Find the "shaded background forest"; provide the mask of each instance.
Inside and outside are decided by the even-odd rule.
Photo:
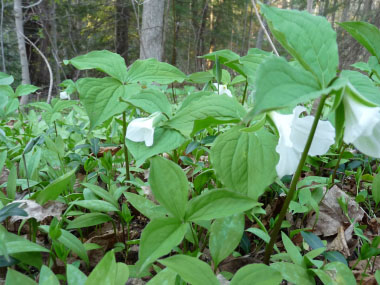
[[[162,35],[162,60],[175,65],[187,74],[208,68],[207,63],[197,57],[219,49],[230,49],[241,55],[246,54],[247,50],[254,47],[271,50],[265,38],[255,15],[251,0],[144,0],[82,0],[36,0],[34,1],[22,1],[24,34],[37,46],[48,59],[54,74],[54,84],[57,92],[58,84],[65,79],[78,79],[81,75],[80,71],[64,65],[62,61],[95,50],[105,49],[122,54],[128,66],[140,57],[140,38],[143,19],[143,9],[146,2],[153,1],[163,2]],[[366,60],[369,54],[335,23],[349,21],[367,21],[380,27],[380,0],[280,0],[270,1],[262,1],[281,8],[307,10],[313,14],[327,17],[337,31],[341,68],[348,68],[350,64],[360,60]],[[17,83],[21,82],[21,68],[15,28],[14,0],[1,0],[1,19],[0,23],[1,35],[1,70],[14,76]],[[36,49],[26,42],[27,56],[32,84],[45,88],[49,85],[49,73],[45,63]],[[278,50],[284,55],[283,50]],[[275,43],[278,49],[279,44]]]

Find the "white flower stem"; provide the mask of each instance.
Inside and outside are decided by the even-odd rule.
[[[270,235],[270,241],[267,245],[265,250],[264,263],[268,265],[270,260],[274,245],[277,239],[279,231],[280,231],[282,223],[288,210],[289,205],[293,198],[294,194],[296,190],[297,183],[302,172],[303,167],[307,158],[313,139],[316,130],[318,125],[319,120],[321,116],[323,108],[327,95],[323,95],[321,98],[314,120],[311,129],[305,146],[300,160],[296,171],[292,179],[291,183],[290,188],[280,212],[277,220]]]

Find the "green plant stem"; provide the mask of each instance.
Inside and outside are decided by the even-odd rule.
[[[243,95],[242,104],[243,105],[244,105],[246,98],[248,83],[247,79],[246,81]]]
[[[124,110],[123,115],[123,145],[125,161],[126,167],[125,165],[126,171],[126,180],[129,181],[130,179],[129,161],[128,154],[128,149],[126,145],[126,132],[127,128],[126,121],[126,113]]]
[[[173,103],[176,104],[176,97],[174,91],[174,85],[172,82],[171,87],[172,91],[172,95]]]
[[[346,145],[342,142],[341,146],[339,148],[339,155],[338,160],[336,164],[332,175],[332,179],[331,181],[332,185],[334,185],[335,177],[336,179],[336,174],[340,164],[340,162],[342,158],[344,152],[346,148]],[[329,188],[331,188],[330,186]]]
[[[287,195],[284,203],[281,210],[278,218],[270,235],[270,241],[266,247],[264,259],[264,263],[268,265],[270,260],[270,257],[272,253],[274,245],[277,239],[278,234],[281,228],[281,226],[286,214],[290,203],[294,195],[296,190],[296,186],[300,176],[311,146],[316,129],[320,118],[322,113],[323,108],[327,95],[323,95],[318,106],[312,126],[298,166],[292,180],[289,191]]]

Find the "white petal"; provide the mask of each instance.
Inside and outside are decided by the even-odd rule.
[[[313,156],[325,154],[329,149],[331,145],[335,143],[335,130],[329,121],[325,121],[319,120],[317,128],[313,138],[313,141],[309,151],[309,155]],[[314,120],[314,116],[308,116],[301,118],[295,118],[295,119],[292,125],[290,138],[292,142],[295,149],[299,152],[303,152],[307,140]]]
[[[70,100],[70,96],[68,95],[66,91],[62,91],[64,92],[60,92],[60,99],[63,100]]]
[[[231,91],[228,89],[227,88],[224,92],[224,94],[225,94],[230,97],[233,97]]]
[[[276,112],[270,112],[269,116],[270,116],[274,123],[275,124],[280,136],[279,143],[288,147],[292,147],[293,146],[291,140],[290,141],[291,126],[293,119],[294,115],[293,114],[287,115],[280,114]]]
[[[345,112],[345,126],[344,141],[349,144],[354,142],[361,136],[370,136],[373,131],[375,127],[380,121],[380,107],[368,107],[356,100],[350,95],[346,94],[343,99]]]
[[[378,158],[380,158],[380,122],[378,123],[373,128],[373,132],[367,136],[362,136],[358,137],[355,141],[352,142],[355,147],[361,152],[371,157]]]
[[[154,128],[150,129],[146,129],[144,137],[145,143],[146,146],[149,147],[153,145],[154,135]]]
[[[293,148],[285,145],[279,143],[276,148],[276,152],[279,153],[280,157],[278,164],[276,166],[276,171],[279,178],[281,178],[286,175],[291,175],[292,173],[293,175],[296,170],[299,163],[301,157],[301,153],[297,151]]]
[[[146,141],[146,138],[148,138],[148,142],[145,143],[153,143],[153,138],[151,138],[151,133],[154,133],[154,128],[152,127],[153,119],[147,118],[137,118],[139,119],[135,119],[130,122],[127,128],[126,138],[132,141],[137,142],[141,142]]]

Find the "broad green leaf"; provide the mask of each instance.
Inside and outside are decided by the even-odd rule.
[[[15,253],[32,252],[50,252],[47,249],[37,244],[24,239],[25,240],[9,241],[5,243],[6,247],[7,253],[11,255]],[[2,256],[5,253],[0,250]]]
[[[232,279],[230,285],[251,285],[254,279],[254,284],[267,285],[273,285],[280,284],[283,278],[279,272],[268,266],[263,264],[250,264],[245,266],[238,270]]]
[[[15,94],[16,97],[28,95],[35,92],[36,91],[41,88],[28,84],[21,84],[23,85],[19,85],[16,89]]]
[[[372,55],[377,57],[380,61],[380,30],[375,26],[369,23],[365,22],[344,22],[342,23],[338,23],[341,27],[345,29],[354,38],[368,50]]]
[[[301,254],[297,248],[290,239],[285,233],[281,232],[282,240],[287,253],[293,262],[298,265],[302,266],[303,260],[303,258]]]
[[[231,216],[217,219],[212,224],[210,232],[209,245],[210,251],[215,265],[213,266],[217,267],[221,261],[228,257],[239,244],[243,235],[245,222],[244,215],[243,213],[239,213]]]
[[[108,212],[115,211],[115,212],[119,210],[116,207],[110,203],[106,201],[100,200],[83,200],[79,201],[75,201],[70,203],[76,205],[77,205],[88,209],[93,211]]]
[[[176,285],[176,281],[177,273],[169,268],[164,268],[166,269],[162,270],[150,280],[147,284],[148,285]]]
[[[72,221],[71,220],[66,228],[69,229],[81,228],[88,227],[104,223],[112,220],[112,218],[108,215],[101,213],[87,213],[78,217]]]
[[[25,275],[17,271],[10,268],[8,268],[5,283],[5,285],[13,285],[17,284],[30,285],[37,285],[37,283],[33,280]]]
[[[159,261],[161,263],[172,270],[178,273],[185,282],[192,284],[197,284],[218,285],[220,284],[213,272],[210,266],[206,263],[194,257],[179,254]]]
[[[71,264],[67,264],[66,270],[67,284],[70,285],[84,285],[87,279],[87,276],[75,266]]]
[[[269,234],[261,229],[257,228],[249,228],[245,231],[247,231],[257,236],[267,243],[271,242],[270,241],[270,237]]]
[[[115,280],[115,285],[124,285],[127,283],[129,276],[129,270],[128,266],[124,263],[118,262],[116,265],[117,272]]]
[[[5,206],[0,209],[0,223],[4,221],[7,217],[14,216],[28,216],[28,213],[23,210],[24,209],[17,207],[23,203],[14,202]]]
[[[4,166],[7,156],[8,153],[7,150],[2,150],[0,154],[0,171],[1,173]]]
[[[167,125],[179,131],[188,138],[193,133],[195,133],[200,130],[207,127],[212,124],[217,124],[239,122],[245,116],[246,112],[245,110],[236,100],[225,95],[215,95],[211,96],[207,96],[200,100],[193,101],[185,107],[180,110],[172,119],[166,122]]]
[[[171,105],[167,98],[165,94],[160,91],[151,89],[146,89],[137,94],[133,94],[124,100],[128,102],[132,105],[143,110],[148,113],[161,112],[171,116]]]
[[[314,285],[315,283],[313,276],[309,273],[307,269],[299,265],[285,262],[278,262],[270,265],[270,267],[280,272],[283,278],[289,282],[296,284],[310,285]]]
[[[59,285],[60,283],[58,279],[55,274],[51,271],[51,269],[44,265],[43,265],[40,272],[39,283],[39,285]]]
[[[259,196],[263,194],[266,187],[273,183],[277,176],[275,167],[278,161],[278,155],[275,150],[277,143],[277,138],[264,129],[256,132],[242,132],[243,126],[236,126],[218,137],[215,141],[210,154],[212,164],[215,169],[216,175],[227,188],[245,195],[257,200]]]
[[[52,182],[46,187],[41,191],[33,195],[32,198],[36,200],[36,202],[42,205],[51,200],[53,200],[57,199],[60,194],[65,190],[66,190],[68,185],[70,184],[73,177],[75,173],[76,169],[74,169],[61,176]]]
[[[375,278],[379,285],[380,283],[380,270],[376,270],[375,277]]]
[[[147,217],[151,220],[155,218],[160,218],[165,217],[167,213],[164,207],[163,206],[159,206],[155,204],[150,200],[140,195],[129,192],[127,192],[123,194],[126,198],[128,203],[129,203],[135,208],[142,214]]]
[[[18,235],[10,233],[1,225],[0,226],[0,245],[5,245],[4,249],[8,252],[5,252],[3,248],[0,246],[0,255],[6,255],[6,253],[13,255],[15,254],[29,252],[37,252],[35,253],[44,252],[49,252],[49,250]],[[9,243],[9,248],[8,246]]]
[[[17,173],[17,169],[16,165],[13,165],[8,176],[7,187],[6,189],[7,193],[7,197],[13,201],[15,199],[16,195],[16,189]]]
[[[69,232],[63,229],[61,229],[61,234],[58,240],[60,242],[69,249],[76,253],[82,260],[86,262],[87,266],[89,264],[89,260],[87,254],[86,249],[78,238]],[[42,225],[38,227],[38,228],[46,233],[49,233],[49,226]]]
[[[193,73],[188,76],[187,81],[194,82],[192,83],[204,84],[213,80],[214,76],[210,72],[206,71],[202,71],[204,72],[199,72]]]
[[[13,253],[11,257],[16,259],[17,260],[21,260],[23,263],[34,267],[40,269],[42,266],[43,265],[42,256],[40,252],[24,252],[22,253]]]
[[[147,147],[144,142],[134,142],[130,140],[126,139],[126,144],[130,152],[136,160],[136,165],[137,167],[144,163],[146,159],[147,159],[155,155],[170,151],[177,148],[182,145],[185,141],[185,139],[181,133],[175,130],[168,128],[155,128],[154,135],[154,142],[151,147]]]
[[[162,205],[174,216],[181,220],[183,219],[185,213],[188,196],[189,184],[185,173],[176,163],[158,156],[151,159],[149,182],[153,193],[156,200]]]
[[[70,60],[65,60],[64,63],[67,64],[71,64],[75,67],[80,70],[92,69],[96,69],[105,73],[116,79],[117,79],[121,82],[125,82],[127,75],[127,68],[124,59],[119,55],[106,50],[99,51],[93,51],[89,53],[84,55],[78,56]]]
[[[178,219],[174,218],[158,218],[151,221],[144,229],[141,235],[140,244],[139,259],[138,263],[140,271],[141,272],[151,263],[155,261],[160,257],[167,254],[176,246],[183,240],[185,234],[187,229],[186,224],[181,223]]]
[[[316,249],[325,247],[320,238],[313,233],[304,231],[301,231],[301,234],[305,241],[312,249]]]
[[[119,98],[123,96],[125,92],[125,86],[117,80],[109,77],[103,78],[84,78],[77,81],[78,91],[80,95],[80,101],[84,106],[89,117],[90,121],[91,130],[113,116],[122,112],[127,108],[127,104],[119,101]]]
[[[112,195],[106,190],[96,185],[89,183],[82,183],[82,185],[86,187],[92,191],[93,193],[107,201],[117,208],[119,207],[118,201],[114,199]]]
[[[215,93],[210,91],[201,91],[192,93],[188,96],[186,96],[182,103],[180,107],[180,109],[182,109],[189,105],[190,103],[191,105],[193,101],[200,100],[204,99],[205,96],[215,95]]]
[[[360,97],[361,101],[364,100],[368,105],[368,103],[373,106],[380,106],[380,88],[376,86],[372,80],[358,71],[343,70],[341,73],[341,77],[349,80],[350,84],[352,84],[353,88],[350,86],[347,87],[351,89],[351,91]]]
[[[60,112],[65,109],[70,108],[75,105],[78,104],[78,101],[72,100],[64,100],[66,101],[61,100],[57,100],[53,105],[53,112]]]
[[[53,109],[52,109],[51,105],[45,102],[32,102],[34,103],[29,103],[28,106],[34,107],[48,112],[52,112]]]
[[[372,196],[376,204],[377,205],[380,201],[380,174],[378,173],[374,178],[372,185]]]
[[[314,16],[305,11],[287,10],[268,6],[261,4],[261,11],[264,15],[267,21],[271,31],[275,37],[288,52],[302,65],[304,69],[311,72],[319,82],[321,88],[326,88],[330,82],[336,75],[339,60],[338,53],[338,49],[336,39],[336,34],[331,25],[325,17]]]
[[[13,76],[7,74],[3,72],[0,72],[0,85],[10,85],[12,84],[14,80]]]
[[[268,57],[269,56],[274,56],[271,54],[267,55],[259,53],[252,53],[247,55],[240,58],[240,62],[242,66],[242,68],[247,78],[249,84],[253,86],[255,86],[256,82],[257,72],[258,68],[262,62],[263,63]]]
[[[215,190],[212,190],[206,193],[196,197],[191,200],[188,204],[185,220],[189,221],[208,220],[226,217],[243,212],[257,206],[261,205],[261,204],[250,198],[244,195],[244,196],[235,192],[233,192],[226,190],[219,189]]]
[[[329,263],[323,267],[324,271],[331,271],[330,277],[331,276],[333,276],[333,280],[335,281],[335,284],[342,285],[353,285],[357,284],[354,276],[350,268],[346,265],[340,262],[331,262],[333,263]]]
[[[106,254],[93,270],[88,277],[84,285],[103,284],[116,285],[115,280],[116,282],[117,270],[117,266],[114,254],[115,253],[111,250]]]
[[[152,58],[144,60],[136,60],[131,66],[128,70],[126,82],[131,83],[148,83],[155,82],[161,84],[169,84],[176,81],[182,83],[186,77],[185,74],[175,67],[167,63],[161,62],[155,59]]]
[[[311,100],[319,96],[318,91],[321,89],[318,83],[310,72],[301,69],[293,66],[287,62],[284,58],[278,57],[272,57],[260,65],[257,71],[257,78],[256,85],[257,89],[255,97],[255,102],[254,113],[259,113],[263,112],[287,107]]]
[[[210,60],[215,61],[217,56],[219,62],[224,65],[234,70],[243,75],[245,75],[240,64],[239,65],[239,60],[240,56],[232,51],[227,49],[223,49],[225,50],[219,50],[205,55],[200,57]]]
[[[200,58],[204,58],[209,60],[213,60],[214,62],[216,55],[221,64],[223,64],[227,62],[239,59],[241,57],[233,51],[226,49],[223,50],[219,50],[202,56],[200,56]]]

